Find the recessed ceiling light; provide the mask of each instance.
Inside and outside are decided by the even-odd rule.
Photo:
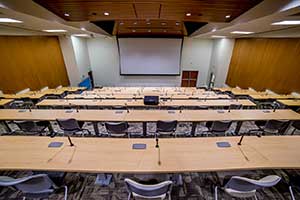
[[[285,21],[275,22],[271,24],[273,25],[300,25],[300,20],[283,20]]]
[[[1,22],[6,23],[24,23],[21,21],[9,18],[0,18],[0,22],[3,23]]]
[[[217,29],[215,27],[214,30],[213,28],[211,32],[215,32]]]
[[[240,31],[234,31],[230,33],[235,34],[251,34],[255,32]]]
[[[53,33],[64,32],[68,32],[66,30],[60,29],[50,29],[46,30],[42,30],[45,32]]]
[[[210,36],[213,38],[225,38],[227,36],[215,35]]]
[[[71,14],[65,13],[64,12],[64,16],[69,17],[70,15]]]
[[[111,14],[109,12],[105,12],[103,13],[105,16],[109,16]]]
[[[145,24],[150,25],[151,25],[151,22],[148,22]]]
[[[137,31],[133,29],[132,32],[136,32]]]
[[[120,22],[119,25],[124,25],[124,22]]]
[[[81,29],[81,30],[85,31],[87,30],[83,27],[79,29]]]
[[[165,26],[167,23],[166,22],[162,22],[161,25]]]
[[[227,19],[231,17],[231,15],[226,15],[225,18],[227,18]]]
[[[167,32],[167,30],[162,31],[165,32]]]
[[[188,17],[192,15],[191,13],[186,13],[186,17],[187,15]]]
[[[71,36],[82,37],[90,37],[90,35],[88,34],[74,34]]]
[[[176,22],[176,26],[179,26],[180,24],[180,22]]]
[[[151,32],[151,30],[148,30],[148,32]]]
[[[132,23],[135,25],[137,25],[137,22]]]

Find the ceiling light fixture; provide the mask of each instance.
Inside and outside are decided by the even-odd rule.
[[[90,35],[88,34],[74,34],[71,36],[82,37],[90,37]]]
[[[285,21],[275,22],[270,25],[300,25],[300,20],[283,20]]]
[[[150,30],[148,30],[148,32],[153,32]]]
[[[109,12],[105,12],[103,13],[105,16],[109,16],[111,14]]]
[[[120,22],[119,25],[124,25],[124,22]]]
[[[180,24],[180,22],[176,22],[176,26],[179,26]]]
[[[217,35],[213,35],[210,37],[215,38],[226,38],[226,36]]]
[[[151,22],[148,22],[145,24],[150,25],[151,25]]]
[[[65,13],[64,12],[64,16],[69,17],[70,15],[71,14]]]
[[[218,29],[215,28],[213,28],[211,32],[214,32]]]
[[[3,23],[24,23],[21,21],[10,18],[0,18],[0,22]]]
[[[167,23],[166,22],[162,22],[161,25],[165,26]]]
[[[135,25],[137,25],[137,22],[132,23]]]
[[[137,31],[133,29],[132,32],[136,32]]]
[[[186,13],[187,18],[188,17],[192,15],[191,13]]]
[[[230,15],[226,15],[225,18],[228,19],[232,16]]]
[[[251,34],[255,32],[241,31],[234,31],[230,33],[233,34]]]
[[[81,30],[85,31],[87,30],[83,27],[79,29],[81,29]]]
[[[166,33],[168,31],[166,30],[162,31]]]
[[[64,32],[68,32],[66,30],[60,29],[50,29],[46,30],[42,30],[45,32],[54,33]]]

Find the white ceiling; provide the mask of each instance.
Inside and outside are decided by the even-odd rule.
[[[224,36],[230,38],[253,37],[266,37],[270,38],[277,37],[283,38],[292,37],[300,37],[300,26],[277,26],[271,25],[271,23],[289,19],[290,20],[300,20],[300,0],[265,0],[230,23],[210,23],[196,31],[192,36],[198,38],[211,38],[212,35]],[[0,23],[0,35],[56,35],[65,34],[69,35],[76,34],[87,34],[95,36],[106,36],[106,33],[98,27],[87,21],[83,22],[68,22],[35,3],[31,0],[0,0],[0,17],[5,17],[12,18],[23,21],[24,23],[17,24],[13,23]],[[51,34],[43,32],[44,29],[64,29],[68,31],[67,33],[53,33]],[[229,32],[234,31],[245,31],[254,32],[253,34],[247,35],[234,35]],[[298,14],[298,16],[292,16],[290,15]],[[212,32],[213,28],[217,31]]]

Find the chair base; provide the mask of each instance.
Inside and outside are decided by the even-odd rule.
[[[108,186],[110,183],[112,179],[112,175],[110,174],[98,174],[96,178],[95,183],[97,185],[104,186]]]

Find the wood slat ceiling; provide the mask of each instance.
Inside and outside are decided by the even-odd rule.
[[[229,22],[242,14],[262,1],[263,0],[150,0],[100,0],[33,0],[37,3],[59,16],[68,21],[100,21],[113,20],[117,21],[114,34],[130,33],[134,34],[143,32],[149,34],[150,29],[152,34],[156,33],[161,34],[174,33],[182,35],[186,35],[186,30],[184,30],[183,22],[187,21],[194,22]],[[109,16],[104,15],[105,11],[109,13]],[[167,26],[161,24],[161,22],[166,22]],[[134,20],[139,23],[133,25]],[[180,26],[176,25],[176,21],[180,23]],[[186,16],[187,13],[191,13],[191,16]],[[231,18],[225,18],[228,14]],[[149,22],[150,19],[151,24],[143,24]],[[65,16],[66,12],[70,16]],[[122,22],[123,26],[120,26],[120,22]],[[146,27],[141,28],[141,24]],[[181,30],[177,29],[181,26]]]

